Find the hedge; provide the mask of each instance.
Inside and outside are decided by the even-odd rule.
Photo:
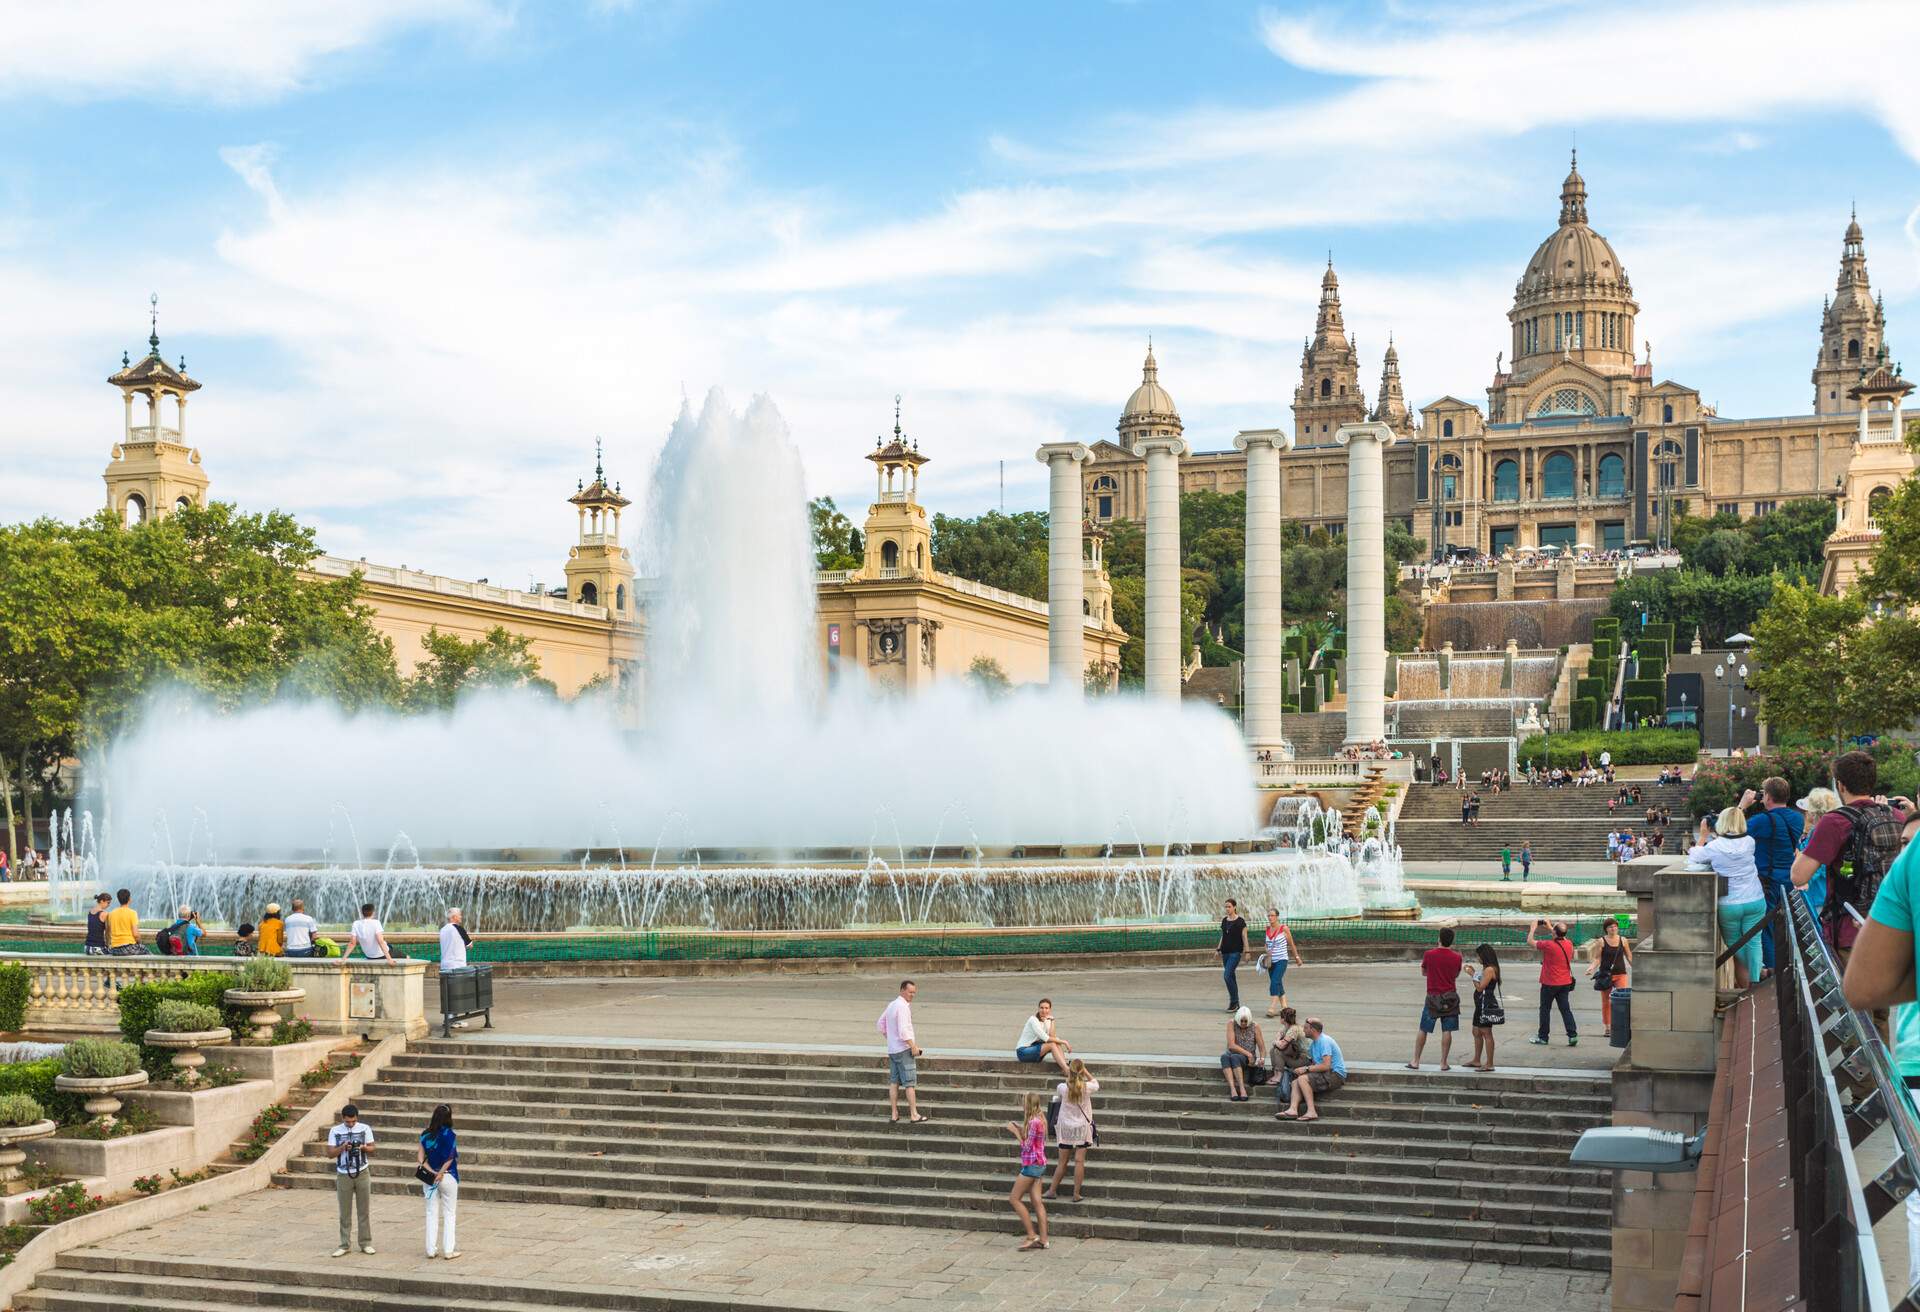
[[[1611,668],[1617,659],[1619,652],[1616,642],[1610,639],[1600,638],[1591,643],[1591,657],[1588,668]]]
[[[0,1065],[0,1094],[26,1094],[39,1102],[48,1116],[58,1122],[64,1124],[86,1119],[83,1097],[58,1091],[53,1082],[62,1072],[62,1058],[54,1056],[35,1061]]]
[[[1599,702],[1591,697],[1578,697],[1571,702],[1570,719],[1573,730],[1591,730],[1597,727],[1599,719]]]
[[[1624,697],[1624,714],[1628,723],[1636,723],[1647,717],[1658,717],[1664,712],[1659,699],[1647,696],[1630,696]]]
[[[1667,664],[1664,658],[1648,658],[1644,656],[1639,660],[1638,673],[1638,678],[1643,681],[1651,680],[1663,683],[1667,672]]]
[[[24,1029],[24,1020],[31,980],[30,970],[23,962],[0,963],[0,1032],[16,1033]]]
[[[1576,699],[1591,699],[1597,703],[1604,702],[1609,696],[1610,681],[1604,680],[1596,676],[1585,676],[1575,682],[1574,695]]]
[[[1743,788],[1758,789],[1765,778],[1775,775],[1785,777],[1795,798],[1803,797],[1814,787],[1829,786],[1833,751],[1816,747],[1797,747],[1703,763],[1695,773],[1687,807],[1695,815],[1714,813],[1737,802]],[[1915,744],[1884,737],[1867,749],[1879,765],[1878,788],[1890,796],[1911,796],[1920,791],[1920,767],[1914,760]]]
[[[225,971],[194,971],[181,979],[125,986],[119,993],[120,1030],[126,1041],[140,1047],[149,1074],[162,1075],[171,1073],[169,1050],[144,1045],[145,1032],[154,1028],[159,1004],[168,1000],[180,1000],[214,1008],[222,1013],[223,1021],[239,1033],[247,1030],[246,1008],[226,1008],[223,998],[224,991],[232,985],[232,975]]]
[[[1300,695],[1300,709],[1302,713],[1317,711],[1320,705],[1317,681],[1312,679],[1304,679],[1301,684]]]
[[[1627,699],[1643,699],[1655,703],[1657,709],[1664,709],[1665,684],[1662,678],[1643,678],[1626,680],[1623,687],[1623,697]]]
[[[1518,758],[1522,765],[1529,761],[1565,766],[1577,765],[1583,751],[1597,764],[1602,751],[1608,752],[1613,766],[1688,763],[1696,758],[1699,748],[1699,735],[1692,730],[1651,729],[1608,732],[1580,732],[1530,736],[1519,747]]]
[[[1621,628],[1620,619],[1614,616],[1601,616],[1594,621],[1593,632],[1596,640],[1605,639],[1618,639]]]
[[[1656,622],[1645,625],[1642,631],[1645,637],[1658,639],[1664,641],[1670,650],[1675,639],[1675,625],[1670,622]]]

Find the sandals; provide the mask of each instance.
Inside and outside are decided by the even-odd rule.
[[[927,1116],[914,1116],[910,1118],[910,1124],[920,1124],[929,1122],[932,1118]]]
[[[1030,1239],[1018,1247],[1018,1252],[1027,1252],[1039,1250],[1043,1250],[1049,1247],[1046,1242],[1035,1239]]]

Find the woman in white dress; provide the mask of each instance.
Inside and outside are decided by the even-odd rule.
[[[1072,1202],[1081,1202],[1087,1149],[1094,1144],[1095,1134],[1091,1096],[1099,1087],[1083,1061],[1076,1058],[1071,1061],[1067,1080],[1058,1084],[1056,1092],[1060,1105],[1056,1118],[1056,1138],[1060,1151],[1057,1165],[1045,1197],[1050,1200],[1057,1197],[1071,1155],[1074,1167]]]

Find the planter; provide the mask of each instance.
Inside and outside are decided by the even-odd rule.
[[[148,1030],[142,1039],[148,1045],[172,1050],[173,1054],[170,1060],[180,1084],[191,1087],[199,1079],[199,1068],[204,1065],[206,1058],[198,1049],[226,1045],[232,1041],[232,1031],[225,1027],[204,1031],[176,1032]]]
[[[226,1005],[255,1008],[248,1020],[254,1028],[252,1038],[258,1042],[270,1039],[274,1028],[281,1019],[278,1007],[297,1003],[305,998],[306,990],[298,988],[283,990],[265,991],[226,990],[223,995]]]
[[[50,1118],[22,1126],[0,1127],[0,1195],[10,1195],[20,1191],[20,1167],[25,1158],[25,1153],[18,1145],[24,1142],[49,1136],[55,1132],[57,1126]]]
[[[117,1094],[121,1091],[142,1086],[148,1083],[148,1074],[143,1070],[116,1077],[80,1077],[60,1075],[55,1078],[56,1090],[85,1095],[84,1109],[103,1127],[111,1127],[122,1104]]]

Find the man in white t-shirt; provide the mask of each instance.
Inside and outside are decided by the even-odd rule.
[[[459,908],[450,908],[447,914],[447,922],[439,933],[441,970],[463,968],[467,965],[467,947],[472,939],[462,924],[462,914]]]
[[[350,929],[351,940],[344,955],[350,956],[357,947],[368,961],[392,959],[392,955],[384,936],[382,923],[374,916],[375,908],[373,903],[362,904],[359,920],[354,921]]]
[[[331,1256],[340,1257],[349,1253],[353,1236],[354,1210],[358,1207],[358,1235],[361,1252],[370,1255],[376,1253],[372,1239],[370,1158],[375,1140],[371,1128],[360,1121],[357,1107],[350,1102],[341,1109],[342,1121],[330,1128],[328,1144],[336,1159],[336,1189],[339,1219],[339,1244]]]
[[[289,957],[309,958],[315,956],[314,937],[318,929],[317,922],[304,912],[304,901],[296,899],[291,903],[292,911],[285,919],[285,942],[284,955]]]

